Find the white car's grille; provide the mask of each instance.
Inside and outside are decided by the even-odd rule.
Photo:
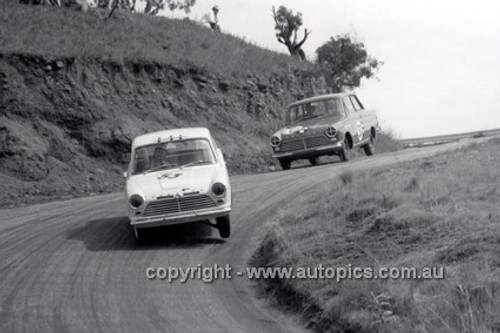
[[[152,216],[170,214],[190,211],[209,208],[217,206],[214,200],[210,196],[206,195],[195,195],[176,198],[161,199],[156,201],[150,202],[146,207],[144,212],[144,216]]]
[[[289,139],[284,139],[281,145],[281,152],[285,152],[290,151],[306,149],[320,146],[325,145],[331,144],[331,141],[325,136],[324,135],[320,136],[304,137]]]

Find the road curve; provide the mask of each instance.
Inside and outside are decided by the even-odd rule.
[[[138,245],[128,224],[122,193],[56,202],[0,211],[0,332],[227,332],[300,332],[304,330],[297,323],[255,298],[252,283],[243,277],[206,283],[198,280],[190,280],[185,283],[146,279],[146,267],[184,267],[191,266],[230,265],[234,271],[243,269],[255,245],[255,238],[261,228],[287,200],[314,190],[316,186],[332,186],[331,180],[346,168],[361,170],[385,167],[390,164],[424,157],[469,144],[468,140],[419,150],[410,150],[359,158],[347,163],[333,163],[264,174],[232,177],[233,196],[232,237],[226,241],[221,240],[215,230],[210,237],[205,226],[160,230],[150,243]]]

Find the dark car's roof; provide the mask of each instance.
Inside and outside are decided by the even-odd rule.
[[[291,104],[290,105],[289,107],[295,106],[301,104],[308,103],[312,103],[330,99],[335,98],[339,99],[340,98],[351,95],[354,95],[354,93],[336,93],[332,94],[328,94],[311,97],[297,101]]]

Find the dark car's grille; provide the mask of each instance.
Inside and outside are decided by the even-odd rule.
[[[318,137],[311,137],[305,138],[306,146],[308,148],[320,146],[324,145],[331,144],[331,142],[325,135]]]
[[[287,139],[286,142],[284,139],[281,145],[281,151],[288,151],[304,149],[304,143],[303,138],[295,138],[291,139]]]
[[[194,195],[185,197],[175,198],[163,199],[151,202],[147,205],[144,212],[144,216],[151,216],[169,214],[188,211],[203,209],[214,207],[216,207],[216,203],[214,201],[210,196],[206,195]]]
[[[305,137],[294,138],[288,139],[284,139],[281,145],[281,152],[285,152],[290,151],[306,149],[320,146],[325,145],[331,144],[330,140],[326,136],[322,135],[323,136]]]

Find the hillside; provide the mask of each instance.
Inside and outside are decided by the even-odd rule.
[[[71,57],[109,60],[121,62],[132,59],[137,61],[144,60],[186,68],[194,67],[201,68],[211,73],[227,76],[250,74],[267,76],[272,73],[281,73],[291,67],[295,68],[310,69],[311,64],[298,62],[284,54],[279,54],[250,44],[241,39],[230,35],[214,33],[208,28],[190,20],[171,20],[166,18],[134,13],[119,9],[108,19],[109,11],[102,9],[95,9],[84,12],[59,7],[22,5],[10,0],[0,0],[0,23],[2,30],[0,37],[0,45],[2,53],[19,53],[58,57]]]
[[[47,6],[30,6],[2,1],[0,47],[0,166],[1,206],[123,190],[122,173],[128,161],[130,141],[137,135],[160,129],[188,126],[204,126],[209,127],[228,157],[227,161],[231,174],[266,171],[275,161],[270,157],[269,134],[281,126],[284,107],[298,98],[324,92],[324,79],[314,74],[311,64],[298,62],[291,58],[249,44],[238,38],[213,32],[188,20],[172,20],[119,11],[109,20],[107,11],[98,9],[86,13]]]

